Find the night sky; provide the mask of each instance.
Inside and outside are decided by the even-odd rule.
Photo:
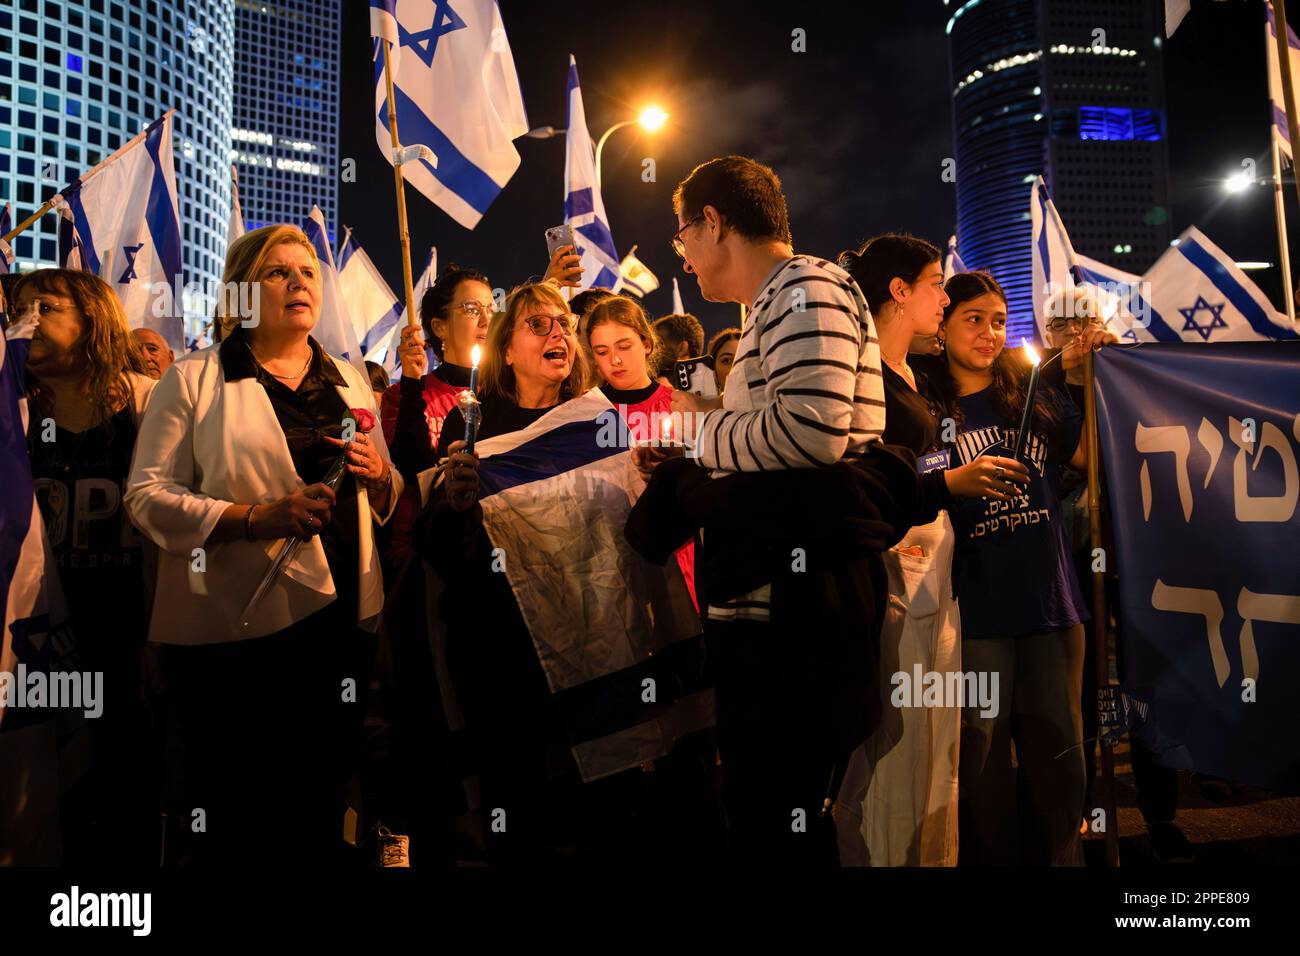
[[[678,275],[685,305],[712,331],[737,321],[736,307],[705,303],[667,244],[676,226],[669,199],[676,183],[698,163],[729,152],[750,155],[776,168],[788,196],[796,250],[829,256],[883,230],[907,230],[943,246],[955,223],[954,185],[940,181],[941,161],[952,154],[951,92],[944,27],[949,12],[940,1],[768,4],[711,0],[626,0],[618,4],[507,2],[501,4],[531,126],[566,126],[565,81],[568,53],[576,55],[591,138],[653,101],[671,113],[669,124],[652,137],[633,126],[613,134],[603,155],[603,197],[620,256],[632,247],[663,284],[645,300],[654,315],[670,311],[671,278]],[[1247,157],[1256,157],[1260,175],[1268,175],[1267,102],[1263,53],[1263,14],[1260,0],[1193,0],[1193,10],[1164,49],[1173,231],[1195,224],[1236,259],[1278,261],[1270,192],[1262,188],[1226,200],[1219,183]],[[438,246],[440,266],[452,261],[479,268],[505,288],[545,270],[544,229],[563,220],[564,139],[516,141],[523,163],[474,231],[465,230],[411,187],[406,190],[416,274],[430,244]],[[392,171],[374,142],[371,52],[366,4],[344,3],[340,156],[357,160],[357,182],[340,184],[340,217],[401,296]],[[1276,269],[1252,274],[1279,305]],[[657,182],[641,182],[642,158],[656,159]],[[791,52],[791,30],[806,30],[807,53]]]

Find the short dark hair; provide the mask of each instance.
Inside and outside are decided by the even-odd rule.
[[[699,216],[707,204],[715,207],[729,226],[748,239],[792,242],[786,201],[777,175],[771,168],[746,157],[732,155],[713,159],[696,167],[675,189],[673,196],[674,209],[685,221]]]
[[[661,318],[654,323],[654,331],[657,339],[674,352],[681,342],[687,342],[691,345],[690,356],[702,355],[704,348],[704,330],[697,318],[689,314],[671,314]]]
[[[885,233],[868,240],[857,252],[845,251],[838,256],[838,264],[848,272],[860,288],[872,312],[876,313],[893,298],[889,286],[896,276],[909,284],[915,283],[925,269],[942,258],[940,249],[927,241],[905,233]]]
[[[447,320],[458,288],[463,281],[479,281],[490,287],[490,282],[486,276],[480,272],[450,263],[427,290],[422,298],[420,305],[420,319],[426,343],[433,350],[439,361],[443,360],[443,348],[441,340],[433,331],[431,323],[433,319]]]
[[[570,310],[580,318],[585,316],[599,303],[616,295],[608,289],[600,288],[590,288],[573,296],[569,303]]]
[[[375,362],[366,360],[364,364],[367,370],[372,390],[377,391],[382,391],[387,389],[390,385],[388,374],[381,365]]]

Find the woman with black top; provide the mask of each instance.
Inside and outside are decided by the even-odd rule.
[[[78,670],[103,674],[103,713],[88,722],[94,750],[91,772],[64,805],[64,863],[124,860],[146,865],[157,859],[157,770],[148,758],[150,746],[140,680],[148,601],[153,588],[145,573],[146,548],[120,505],[141,418],[153,386],[114,290],[96,275],[48,268],[21,277],[13,290],[17,318],[33,312],[36,322],[27,363],[28,439],[35,489],[77,639]]]
[[[989,495],[1006,498],[1007,492],[991,484],[992,461],[951,468],[941,440],[944,412],[930,389],[926,373],[908,362],[908,348],[914,337],[936,334],[948,301],[944,292],[940,249],[911,235],[887,234],[870,239],[858,252],[843,253],[839,261],[861,288],[875,319],[881,351],[886,407],[885,444],[904,447],[921,473],[922,501],[913,526],[900,542],[884,554],[891,592],[881,639],[881,694],[886,701],[880,726],[852,760],[839,796],[841,862],[877,866],[953,866],[957,857],[957,759],[961,700],[924,700],[920,684],[928,674],[948,675],[961,672],[960,622],[951,582],[954,535],[947,511],[953,507],[955,495]],[[1007,459],[1002,467],[1010,474],[1023,474],[1023,467]]]
[[[341,848],[344,789],[359,739],[375,631],[385,598],[372,527],[387,520],[402,489],[374,420],[374,398],[368,379],[348,362],[328,356],[310,335],[320,315],[321,275],[313,246],[296,226],[278,225],[251,231],[230,246],[223,283],[252,283],[257,291],[254,315],[217,313],[223,332],[221,345],[182,356],[160,380],[142,427],[126,499],[134,521],[163,549],[149,641],[162,645],[161,662],[171,716],[185,748],[182,836],[194,861],[232,864],[277,859],[299,866],[328,863]],[[306,542],[255,609],[244,610],[283,543],[296,536]],[[341,455],[346,467],[336,491],[323,481]]]
[[[536,856],[569,839],[565,832],[575,810],[570,791],[554,784],[576,781],[577,775],[541,664],[505,574],[496,567],[478,499],[478,457],[465,451],[465,424],[458,407],[445,419],[437,457],[445,459],[445,479],[432,490],[412,536],[416,552],[433,566],[445,585],[439,608],[447,631],[447,668],[471,744],[473,768],[479,776],[483,816],[488,824],[495,809],[507,813],[506,833],[489,825],[486,837],[490,856]],[[489,328],[487,345],[480,367],[481,424],[476,437],[478,442],[527,427],[556,406],[585,392],[588,372],[576,335],[576,320],[561,295],[548,283],[517,288]]]
[[[1079,865],[1082,861],[1079,829],[1085,788],[1080,701],[1087,611],[1074,570],[1061,510],[1059,485],[1061,466],[1087,467],[1081,413],[1066,393],[1040,383],[1024,455],[1029,481],[1009,497],[962,501],[952,516],[957,537],[954,581],[962,618],[962,654],[967,670],[999,680],[989,688],[993,706],[969,705],[964,709],[961,751],[961,864]],[[1001,287],[990,275],[978,272],[955,275],[946,286],[950,300],[939,332],[945,355],[931,381],[954,415],[957,432],[950,451],[963,464],[990,457],[1001,463],[1014,445],[1025,403],[1025,368],[1017,368],[1006,348],[1007,302]]]

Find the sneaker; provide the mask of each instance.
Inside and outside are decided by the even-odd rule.
[[[409,839],[407,835],[394,834],[386,827],[380,826],[377,832],[378,861],[379,867],[390,867],[409,868]]]
[[[1196,858],[1194,849],[1179,827],[1171,822],[1162,822],[1150,825],[1148,831],[1151,841],[1155,860],[1162,864],[1187,864],[1194,863]]]

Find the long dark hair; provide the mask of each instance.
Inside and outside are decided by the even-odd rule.
[[[886,233],[871,238],[858,250],[841,252],[837,260],[839,265],[846,270],[859,286],[872,312],[878,315],[881,308],[893,298],[889,286],[895,277],[900,278],[909,285],[914,284],[926,268],[941,259],[942,254],[939,248],[923,239],[902,233]]]
[[[1005,345],[992,364],[992,394],[994,406],[999,415],[1008,421],[1018,424],[1023,413],[1025,393],[1027,386],[1027,371],[1023,365]],[[992,276],[984,272],[968,272],[954,275],[946,284],[945,290],[950,300],[944,311],[944,326],[961,305],[986,294],[995,294],[1006,304],[1006,293]],[[964,420],[958,401],[956,383],[951,373],[950,361],[946,353],[940,362],[934,363],[936,369],[929,382],[959,426]],[[1037,432],[1050,432],[1057,425],[1059,416],[1040,388],[1036,397],[1032,425]]]

